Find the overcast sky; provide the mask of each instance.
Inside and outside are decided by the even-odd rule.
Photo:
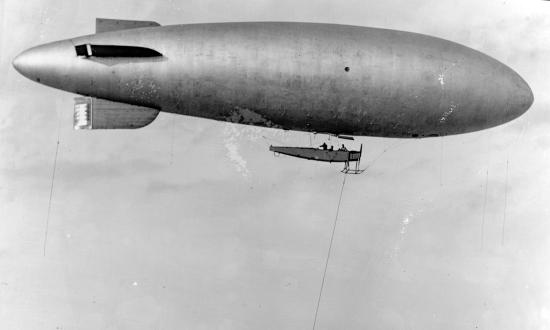
[[[122,1],[0,0],[0,329],[311,329],[342,180],[341,166],[273,156],[267,149],[270,144],[301,145],[322,144],[322,136],[241,126],[163,113],[147,128],[129,131],[73,131],[73,95],[39,85],[18,74],[10,64],[18,53],[37,44],[93,33],[96,17],[151,20],[166,24],[235,21],[309,21],[380,27],[423,33],[445,38],[485,52],[516,70],[531,86],[536,100],[528,114],[504,126],[473,134],[421,140],[360,138],[350,147],[364,146],[363,165],[371,165],[363,175],[347,177],[318,319],[318,329],[550,329],[550,133],[548,63],[550,56],[550,3],[536,0],[307,1],[285,0],[237,1]],[[52,170],[58,134],[60,141],[45,257],[43,252]]]

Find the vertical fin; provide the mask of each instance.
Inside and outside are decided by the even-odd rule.
[[[122,30],[139,28],[160,26],[160,24],[156,22],[152,21],[146,21],[126,20],[112,19],[100,18],[96,18],[96,33],[101,33],[105,32]]]

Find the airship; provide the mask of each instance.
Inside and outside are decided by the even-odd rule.
[[[155,22],[97,18],[95,34],[44,44],[24,51],[13,60],[13,67],[24,76],[41,84],[76,94],[74,112],[74,128],[79,129],[126,129],[146,126],[154,120],[160,111],[221,121],[279,129],[321,133],[343,137],[366,136],[401,138],[421,138],[468,133],[497,126],[515,119],[527,111],[534,101],[532,90],[517,72],[492,57],[457,43],[422,34],[377,28],[331,24],[286,22],[251,22],[190,24],[163,26]],[[302,158],[349,164],[361,156],[356,151],[272,146],[272,151]]]

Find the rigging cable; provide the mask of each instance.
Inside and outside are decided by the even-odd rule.
[[[170,161],[169,163],[170,167],[173,163],[174,153],[174,148],[175,130],[175,115],[172,114],[172,118],[171,137],[171,142],[170,157]]]
[[[410,143],[411,141],[399,141],[387,147],[375,157],[370,161],[364,169],[365,170],[369,169],[371,167],[388,151],[394,148],[396,148],[404,144]]]
[[[59,135],[60,137],[60,126],[59,124],[60,118],[58,114],[58,125],[57,138],[56,149],[55,153],[52,173],[49,198],[47,214],[44,236],[43,253],[44,258],[46,255],[46,249],[48,234],[49,224],[53,194],[55,174],[56,174],[56,168],[59,148],[60,140]]]
[[[507,158],[506,167],[506,174],[504,194],[504,203],[503,216],[502,227],[501,242],[501,246],[505,245],[504,244],[505,232],[506,215],[507,209],[508,189],[509,169],[509,161]]]
[[[273,141],[278,143],[282,145],[282,146],[286,146],[286,143],[283,142],[279,140],[272,137],[269,138],[264,135],[261,135],[261,137],[265,140],[267,144],[271,145]],[[269,141],[270,139],[271,141],[271,142]]]
[[[443,167],[443,160],[444,146],[444,142],[443,137],[444,136],[440,137],[440,160],[439,177],[439,181],[440,187],[444,185],[442,183]]]
[[[488,183],[489,171],[487,168],[486,173],[486,178],[485,183],[483,209],[482,213],[481,232],[481,250],[483,250],[484,244],[484,229],[486,213],[487,197],[488,187]]]
[[[504,246],[505,234],[505,230],[507,210],[508,190],[509,174],[510,150],[517,145],[518,142],[523,139],[525,133],[526,127],[529,124],[528,115],[526,115],[526,120],[523,121],[522,129],[515,140],[508,145],[507,150],[506,171],[505,178],[504,197],[503,218],[502,223],[501,242],[501,246]]]
[[[341,189],[335,217],[332,230],[329,246],[326,259],[322,280],[317,302],[313,326],[313,330],[315,330],[320,303],[324,287],[327,270],[329,261],[331,254],[332,247],[335,231],[337,223],[339,211],[343,193],[346,180],[346,173],[344,176]]]

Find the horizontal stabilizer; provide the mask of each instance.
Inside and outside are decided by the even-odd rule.
[[[101,33],[105,32],[123,30],[139,28],[160,26],[160,24],[156,22],[150,21],[146,21],[124,20],[114,19],[96,18],[96,33]]]
[[[144,127],[149,124],[157,117],[159,110],[138,106],[95,98],[87,97],[75,97],[74,120],[74,129],[132,129]]]
[[[133,46],[111,45],[80,44],[82,45],[76,45],[75,49],[77,56],[92,57],[130,57],[128,58],[137,57],[160,57],[164,55],[150,48]]]

